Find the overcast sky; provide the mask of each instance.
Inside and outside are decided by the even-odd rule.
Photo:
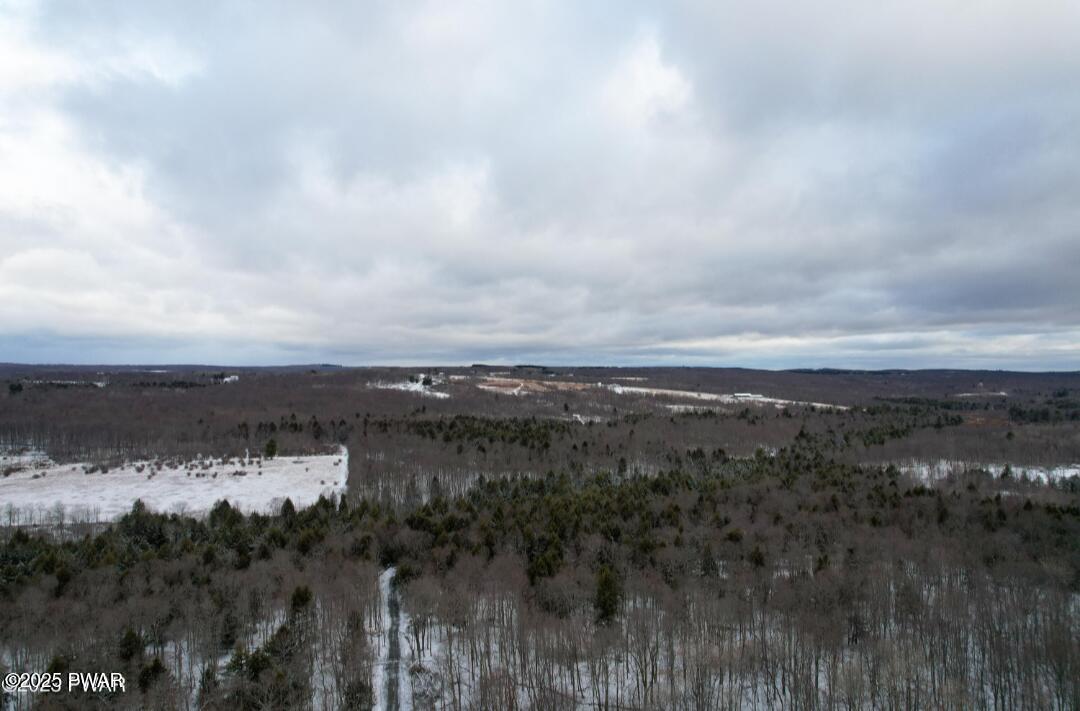
[[[33,2],[0,0],[0,361],[94,363],[426,363],[513,362],[759,366],[1080,368],[1080,4],[1074,0],[843,2],[409,2]]]

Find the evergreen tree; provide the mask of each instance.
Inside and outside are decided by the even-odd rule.
[[[599,570],[597,577],[595,603],[597,623],[606,624],[613,620],[617,616],[621,593],[620,584],[617,576],[611,568],[605,565]]]

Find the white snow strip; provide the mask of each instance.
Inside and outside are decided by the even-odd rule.
[[[778,408],[790,405],[810,406],[825,409],[846,410],[850,408],[844,406],[826,403],[791,400],[766,397],[762,395],[749,393],[719,394],[680,390],[626,386],[611,384],[606,387],[618,394],[636,394],[650,396],[664,396],[718,402],[728,404],[750,403],[755,404],[771,404]]]
[[[993,463],[985,463],[940,459],[934,462],[918,461],[913,460],[896,464],[901,471],[927,481],[931,481],[944,478],[952,474],[958,474],[966,471],[983,470],[996,477],[1001,477],[1007,465],[1013,479],[1027,478],[1031,480],[1046,483],[1057,481],[1080,475],[1080,464],[1045,466]]]
[[[15,468],[8,476],[0,476],[0,516],[6,511],[51,511],[60,505],[70,517],[87,516],[100,520],[112,519],[127,513],[138,498],[151,510],[168,513],[181,512],[191,515],[205,515],[217,501],[225,499],[244,512],[274,512],[287,497],[299,508],[314,503],[320,495],[344,494],[348,475],[348,451],[342,446],[338,454],[264,459],[205,460],[186,464],[142,461],[128,463],[105,472],[86,473],[90,466],[82,464],[59,465],[47,460],[36,459],[31,466],[20,468],[18,461],[27,459],[26,454],[0,458],[0,472]]]
[[[772,405],[778,409],[791,405],[797,405],[836,410],[848,410],[847,406],[826,403],[801,401],[766,397],[760,394],[748,393],[723,394],[681,390],[622,385],[617,383],[574,384],[564,381],[543,382],[532,380],[523,380],[517,381],[489,376],[483,376],[487,383],[478,383],[476,387],[482,390],[510,395],[529,395],[550,392],[553,387],[557,390],[580,390],[590,387],[609,390],[620,395],[635,395],[689,399],[726,404],[741,404]],[[614,379],[634,381],[643,379],[628,376]]]
[[[712,412],[717,410],[715,406],[701,405],[669,404],[664,407],[676,413],[689,413]]]
[[[98,388],[104,388],[108,385],[108,381],[63,380],[45,380],[35,379],[22,381],[32,385],[47,385],[70,386],[75,386],[92,385]]]
[[[396,574],[396,568],[390,567],[380,573],[379,580],[380,604],[380,613],[379,632],[374,637],[376,660],[373,666],[373,686],[375,701],[374,708],[383,711],[388,709],[387,688],[390,665],[397,665],[397,691],[398,709],[403,711],[412,709],[412,687],[409,669],[411,665],[408,656],[408,638],[409,616],[405,613],[403,604],[399,606],[399,614],[397,630],[399,659],[395,661],[390,661],[390,635],[396,631],[392,628],[389,604],[391,599],[393,579]]]
[[[390,622],[389,603],[391,582],[395,572],[395,568],[388,568],[380,573],[378,582],[380,599],[379,620],[379,632],[374,637],[376,659],[373,668],[372,688],[375,704],[374,708],[382,710],[386,708],[386,690],[387,668],[389,661],[388,640],[384,638],[388,635]]]

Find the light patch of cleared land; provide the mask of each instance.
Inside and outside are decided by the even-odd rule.
[[[519,379],[490,376],[483,376],[477,387],[482,390],[509,395],[525,395],[561,391],[582,391],[595,386],[585,383],[580,383],[561,381],[543,381],[528,379]]]
[[[39,457],[0,455],[0,473],[8,470],[7,476],[0,476],[0,516],[8,516],[12,510],[20,512],[50,511],[61,505],[69,517],[102,520],[113,519],[129,511],[137,498],[151,510],[168,513],[177,512],[199,515],[207,513],[217,501],[224,499],[245,512],[275,512],[287,497],[298,507],[313,504],[320,495],[344,494],[348,472],[348,452],[343,446],[337,454],[293,457],[283,456],[272,459],[214,459],[189,462],[131,462],[108,470],[88,473],[94,467],[84,464],[58,464]]]

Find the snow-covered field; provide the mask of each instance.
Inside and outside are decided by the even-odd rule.
[[[439,399],[446,399],[450,397],[449,393],[433,389],[436,386],[441,384],[445,381],[440,377],[425,376],[421,374],[414,379],[397,382],[374,381],[368,384],[368,388],[402,391]],[[431,384],[425,384],[425,377],[429,380]]]
[[[167,460],[131,462],[104,472],[84,464],[59,465],[37,454],[0,455],[0,515],[6,519],[13,510],[22,514],[53,511],[60,505],[68,517],[109,520],[128,512],[137,498],[153,511],[204,514],[218,501],[224,499],[245,512],[267,512],[276,510],[287,497],[298,507],[313,504],[320,495],[344,494],[348,472],[348,451],[342,446],[337,454],[295,457],[283,456],[272,459],[203,459],[185,463]]]

